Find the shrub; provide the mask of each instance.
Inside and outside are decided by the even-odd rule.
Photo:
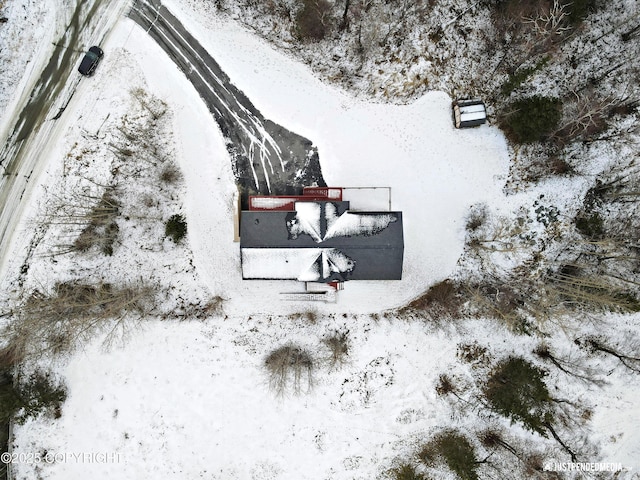
[[[171,238],[175,243],[179,243],[185,236],[187,232],[187,224],[185,219],[182,215],[178,214],[173,214],[165,224],[165,236]]]
[[[113,255],[113,246],[117,238],[119,231],[118,224],[114,221],[109,224],[105,227],[104,232],[103,241],[101,245],[101,250],[104,255],[111,256]]]
[[[13,418],[22,423],[30,418],[34,418],[41,414],[49,414],[58,418],[62,403],[66,400],[66,388],[61,385],[55,385],[47,374],[37,371],[31,375],[25,383],[15,386],[10,375],[4,374],[0,382],[0,422],[6,422]]]
[[[416,471],[415,467],[408,463],[405,463],[391,471],[393,480],[425,480],[424,476]]]
[[[547,56],[542,59],[536,65],[529,67],[522,68],[509,76],[508,80],[501,86],[501,91],[502,95],[507,96],[517,88],[533,74],[544,67],[548,63],[549,59]]]
[[[14,344],[9,343],[0,349],[0,372],[6,371],[10,371],[14,366],[22,361],[21,353]]]
[[[494,307],[498,317],[504,319],[512,317],[522,302],[521,301],[519,293],[514,289],[506,285],[502,285],[497,290],[494,297]]]
[[[332,368],[344,364],[349,354],[349,344],[348,331],[340,332],[336,331],[322,340],[323,344],[329,349],[330,353],[329,361]]]
[[[331,6],[326,0],[303,0],[303,6],[296,16],[296,26],[297,32],[301,39],[318,40],[322,40],[327,33],[329,22]]]
[[[471,315],[494,318],[503,322],[510,328],[523,333],[528,332],[530,327],[527,319],[522,312],[527,310],[531,302],[532,293],[511,278],[503,280],[510,283],[496,284],[493,279],[486,283],[464,285],[469,301],[467,306]]]
[[[570,24],[576,26],[581,23],[596,6],[596,0],[571,0],[570,2],[566,1],[564,2],[567,6],[569,14],[568,19]]]
[[[565,159],[555,155],[548,159],[547,164],[547,169],[551,174],[558,175],[563,175],[573,173],[573,168]]]
[[[12,376],[3,372],[0,375],[0,423],[4,424],[13,418],[18,410],[20,409],[22,403],[19,395],[13,384]]]
[[[204,302],[193,302],[187,303],[183,301],[179,302],[171,313],[164,314],[164,318],[197,319],[204,320],[213,316],[224,316],[224,304],[226,299],[219,294]]]
[[[486,205],[481,204],[472,206],[468,215],[466,219],[466,223],[465,227],[468,232],[474,232],[484,225],[487,219],[487,210]]]
[[[166,114],[167,110],[168,110],[166,102],[155,96],[148,94],[143,88],[134,88],[130,90],[131,97],[138,101],[139,105],[148,112],[153,120],[157,120]]]
[[[215,315],[222,315],[224,312],[224,308],[225,298],[219,295],[216,295],[205,304],[205,311],[210,314]]]
[[[446,464],[457,476],[460,480],[477,480],[478,476],[476,470],[479,462],[476,457],[474,448],[465,436],[453,430],[448,430],[437,435],[432,441],[425,445],[419,454],[420,459],[428,465],[433,465],[439,460],[443,460]]]
[[[587,215],[580,215],[575,218],[574,221],[576,228],[581,234],[590,239],[595,240],[600,239],[604,234],[604,221],[600,214],[596,212]]]
[[[43,413],[47,413],[59,418],[61,405],[66,399],[67,395],[66,388],[62,385],[55,385],[47,374],[40,372],[36,372],[31,375],[26,383],[20,386],[20,396],[22,401],[21,412],[19,412],[18,421],[23,422],[29,418],[33,418]]]
[[[456,285],[450,279],[446,279],[438,283],[437,283],[430,287],[425,296],[428,303],[436,303],[445,306],[449,305],[455,301],[457,290]]]
[[[459,287],[455,282],[449,279],[446,279],[431,286],[426,293],[412,302],[401,310],[401,312],[409,310],[428,311],[437,315],[446,315],[453,316],[458,315],[461,305],[461,299],[459,293]]]
[[[488,360],[489,356],[487,352],[487,348],[479,345],[476,340],[472,343],[464,343],[458,344],[457,355],[461,360],[467,363],[472,363],[477,364],[486,362]]]
[[[500,433],[495,430],[487,429],[479,434],[478,437],[482,445],[486,448],[491,449],[495,449],[500,446],[501,446],[504,441]]]
[[[545,140],[557,127],[561,117],[561,101],[557,99],[539,96],[533,96],[528,98],[523,99],[513,102],[509,107],[509,113],[504,116],[501,123],[503,128],[511,139],[515,142],[520,143],[528,143]]]
[[[110,256],[113,254],[113,246],[118,237],[119,229],[116,219],[120,212],[120,203],[116,198],[117,192],[112,188],[107,188],[97,204],[97,205],[80,215],[89,222],[81,232],[72,245],[72,249],[79,252],[86,252],[96,245],[103,254]]]
[[[161,172],[159,177],[161,182],[167,184],[175,184],[182,180],[182,174],[178,167],[174,163],[170,163],[165,165]]]
[[[303,383],[306,391],[309,391],[313,383],[312,378],[313,371],[315,364],[310,354],[296,345],[289,344],[278,348],[269,353],[264,362],[266,368],[269,375],[269,379],[270,387],[279,395],[284,394],[288,388],[292,388],[295,393],[300,393],[303,389]]]
[[[438,382],[435,388],[438,395],[443,396],[451,393],[456,394],[457,388],[452,379],[446,374],[440,374]]]
[[[527,476],[527,478],[539,478],[542,472],[544,472],[544,468],[546,461],[546,457],[540,453],[536,452],[531,453],[527,452],[523,460],[524,466],[524,472]],[[550,477],[554,479],[562,477]]]
[[[546,373],[541,369],[518,357],[509,357],[497,365],[492,372],[484,389],[484,394],[492,408],[497,412],[509,418],[513,421],[519,421],[528,429],[546,436],[546,430],[553,420],[550,404],[551,398],[543,379]]]
[[[311,324],[315,324],[318,320],[319,316],[316,310],[312,308],[308,308],[308,309],[298,312],[290,314],[288,317],[291,320],[302,320],[307,322]]]
[[[311,324],[315,324],[318,320],[318,315],[316,311],[312,309],[308,309],[301,313],[300,318],[310,323]]]

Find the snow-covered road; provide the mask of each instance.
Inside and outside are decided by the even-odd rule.
[[[37,50],[40,55],[51,55],[42,71],[33,71],[34,80],[25,84],[34,86],[22,105],[18,105],[19,110],[12,118],[13,122],[3,117],[3,123],[14,124],[0,151],[0,165],[2,169],[0,180],[0,277],[2,276],[18,224],[33,187],[46,163],[51,143],[67,128],[58,122],[76,90],[81,79],[75,70],[83,51],[93,44],[102,43],[128,5],[128,0],[109,1],[105,0],[77,1],[72,10],[65,10],[62,5],[51,5],[56,8],[56,27],[49,32],[54,36],[48,39],[42,39],[43,43],[53,43],[54,49]],[[33,62],[37,63],[43,59],[33,58]]]

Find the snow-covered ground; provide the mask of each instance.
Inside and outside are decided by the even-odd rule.
[[[435,365],[450,357],[456,345],[446,341],[444,332],[430,333],[420,324],[391,323],[350,325],[354,347],[349,364],[344,370],[318,373],[311,394],[277,399],[269,388],[260,363],[273,345],[286,341],[298,342],[318,355],[327,353],[318,348],[319,339],[329,325],[324,320],[315,326],[299,322],[270,322],[262,319],[243,322],[155,323],[134,336],[125,347],[105,353],[98,342],[70,361],[64,374],[72,389],[54,435],[49,424],[26,425],[17,432],[20,450],[121,452],[121,463],[88,466],[69,462],[51,466],[47,478],[80,478],[83,472],[97,478],[143,479],[156,477],[235,479],[338,479],[373,478],[378,469],[389,466],[394,455],[409,453],[413,436],[446,421],[446,410],[431,408],[436,402],[433,386],[438,371]],[[427,351],[438,351],[430,357],[431,367],[424,364]]]
[[[404,304],[432,284],[453,274],[464,245],[466,216],[471,204],[484,203],[504,212],[530,206],[540,191],[505,197],[503,189],[508,171],[508,150],[499,129],[489,126],[462,132],[452,128],[449,97],[435,91],[406,106],[368,103],[318,81],[309,69],[277,51],[232,21],[198,17],[178,0],[166,2],[264,116],[312,140],[318,146],[324,177],[330,186],[391,186],[392,208],[404,212],[405,262],[402,282],[348,282],[335,304],[310,304],[280,301],[277,294],[297,288],[295,282],[241,281],[238,244],[233,242],[234,180],[224,142],[216,124],[189,83],[152,40],[130,20],[122,18],[104,45],[105,57],[94,78],[84,79],[61,121],[66,122],[65,135],[53,139],[48,165],[21,233],[25,247],[49,200],[73,185],[72,176],[89,175],[98,181],[109,176],[106,145],[120,119],[131,110],[130,89],[141,88],[165,101],[171,113],[172,149],[184,176],[184,186],[165,204],[162,219],[181,209],[188,222],[188,244],[176,247],[167,240],[145,245],[147,237],[129,221],[121,224],[122,243],[111,257],[86,255],[84,266],[73,257],[47,258],[45,249],[56,243],[54,227],[46,235],[32,260],[27,288],[88,274],[112,281],[148,277],[171,292],[171,298],[200,299],[219,294],[224,300],[223,313],[201,321],[148,320],[118,343],[105,347],[101,337],[50,365],[68,386],[69,395],[59,420],[37,419],[15,427],[14,452],[119,453],[112,463],[82,463],[69,455],[53,464],[15,465],[16,479],[146,478],[279,479],[378,479],[399,460],[410,459],[430,434],[453,423],[469,434],[494,424],[509,425],[506,420],[453,408],[434,388],[441,372],[472,381],[472,368],[457,361],[457,345],[477,341],[496,359],[513,352],[530,356],[531,339],[514,335],[492,321],[468,321],[445,329],[420,321],[403,321],[378,314]],[[640,468],[640,436],[632,429],[640,414],[629,392],[638,392],[638,378],[630,378],[613,361],[592,361],[569,349],[566,353],[593,367],[611,383],[601,388],[552,373],[548,382],[562,387],[562,394],[594,410],[593,422],[576,421],[578,430],[592,433],[603,449],[596,459]],[[262,361],[270,351],[291,341],[310,351],[318,366],[310,393],[279,397],[270,389]],[[335,331],[349,332],[351,352],[343,368],[329,369],[321,339]],[[11,291],[26,250],[19,248],[8,270],[4,291]],[[536,438],[549,461],[562,457],[553,440]],[[151,178],[131,178],[131,188],[148,188]],[[549,340],[561,352],[565,336]],[[537,436],[521,431],[517,435],[524,443]],[[559,196],[557,183],[540,187]],[[150,233],[163,235],[160,220]],[[601,391],[608,392],[606,406],[598,398]],[[562,188],[584,188],[580,181]]]

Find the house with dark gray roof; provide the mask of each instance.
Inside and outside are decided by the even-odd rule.
[[[306,282],[330,283],[351,280],[401,280],[404,252],[402,213],[389,211],[351,211],[349,201],[318,200],[316,196],[308,201],[299,198],[292,202],[292,210],[247,210],[242,212],[240,226],[240,243],[243,279],[291,279]]]

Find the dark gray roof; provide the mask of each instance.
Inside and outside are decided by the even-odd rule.
[[[354,279],[369,280],[396,280],[402,278],[403,248],[403,228],[401,212],[348,212],[348,202],[304,202],[305,206],[298,204],[298,212],[266,211],[243,211],[241,218],[241,249],[314,249],[333,252],[341,258],[347,257],[354,266],[350,271],[340,273],[318,280],[323,281]],[[316,262],[321,263],[323,257],[318,257]]]

